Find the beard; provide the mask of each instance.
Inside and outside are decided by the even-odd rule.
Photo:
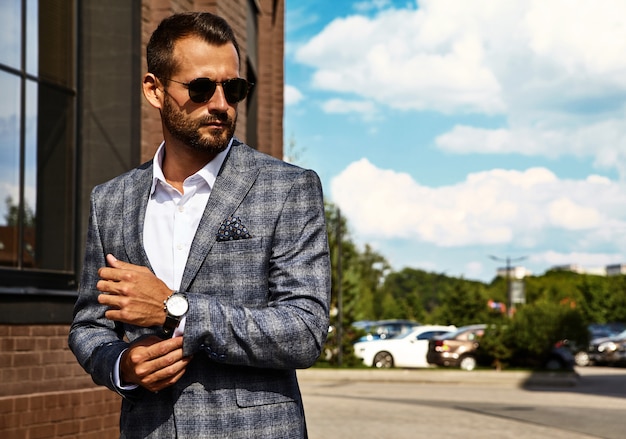
[[[202,152],[208,152],[216,155],[225,150],[234,134],[236,125],[236,114],[233,119],[226,113],[215,114],[207,115],[195,120],[191,118],[170,103],[170,99],[169,95],[164,101],[161,114],[164,125],[173,137],[194,150]],[[214,122],[218,122],[222,123],[224,128],[220,130],[212,129],[210,134],[201,134],[201,128],[207,129],[206,124]]]

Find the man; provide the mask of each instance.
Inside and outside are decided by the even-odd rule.
[[[164,140],[153,160],[94,189],[82,277],[69,338],[70,348],[95,382],[122,394],[121,438],[306,438],[305,420],[295,370],[311,366],[320,354],[327,333],[330,290],[329,260],[321,187],[317,175],[257,152],[234,138],[238,102],[245,98],[251,85],[239,77],[239,50],[232,31],[224,20],[209,13],[185,13],[166,18],[153,33],[147,49],[148,72],[143,79],[143,93],[150,104],[160,111]]]

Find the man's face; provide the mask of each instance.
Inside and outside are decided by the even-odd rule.
[[[228,146],[229,142],[235,131],[237,114],[232,117],[227,113],[204,114],[194,118],[177,104],[169,95],[166,95],[161,113],[163,123],[173,138],[195,150],[217,154],[225,150]]]
[[[195,150],[215,154],[225,150],[235,131],[237,116],[237,104],[231,104],[226,101],[222,87],[218,85],[214,93],[207,102],[197,103],[190,100],[187,88],[183,85],[170,81],[167,86],[161,111],[161,115],[166,134],[166,140],[175,141]],[[196,37],[189,37],[178,41],[175,45],[174,57],[179,67],[170,79],[187,83],[196,78],[205,77],[219,82],[238,77],[239,65],[237,53],[232,44],[217,46],[211,45]],[[171,138],[167,140],[167,132]]]

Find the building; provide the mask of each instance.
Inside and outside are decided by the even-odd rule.
[[[622,275],[626,274],[626,264],[615,264],[613,265],[607,265],[605,269],[607,277],[608,276],[615,276]]]
[[[119,396],[106,389],[95,387],[66,346],[80,268],[89,206],[91,188],[151,158],[161,141],[159,115],[142,99],[140,78],[146,69],[144,52],[148,38],[160,20],[174,12],[193,10],[214,12],[226,18],[236,31],[242,54],[242,75],[256,84],[253,94],[239,106],[237,136],[261,151],[282,158],[284,0],[15,0],[0,2],[0,82],[2,93],[0,101],[0,437],[62,437],[99,438],[118,437]]]
[[[532,275],[531,271],[522,266],[513,266],[509,267],[501,267],[497,268],[496,275],[505,278],[518,279],[522,279],[525,277]]]
[[[622,264],[602,266],[591,267],[587,267],[577,264],[568,264],[551,267],[551,270],[558,271],[568,271],[580,274],[600,276],[606,276],[617,275],[626,273],[623,269],[624,265]]]

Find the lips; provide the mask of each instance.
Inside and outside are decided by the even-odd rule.
[[[213,121],[209,122],[206,122],[201,124],[201,127],[205,127],[211,129],[223,129],[226,125],[225,123],[217,121]]]
[[[207,120],[205,120],[201,122],[201,126],[205,126],[211,128],[222,128],[226,126],[227,124],[227,120],[211,119]]]

